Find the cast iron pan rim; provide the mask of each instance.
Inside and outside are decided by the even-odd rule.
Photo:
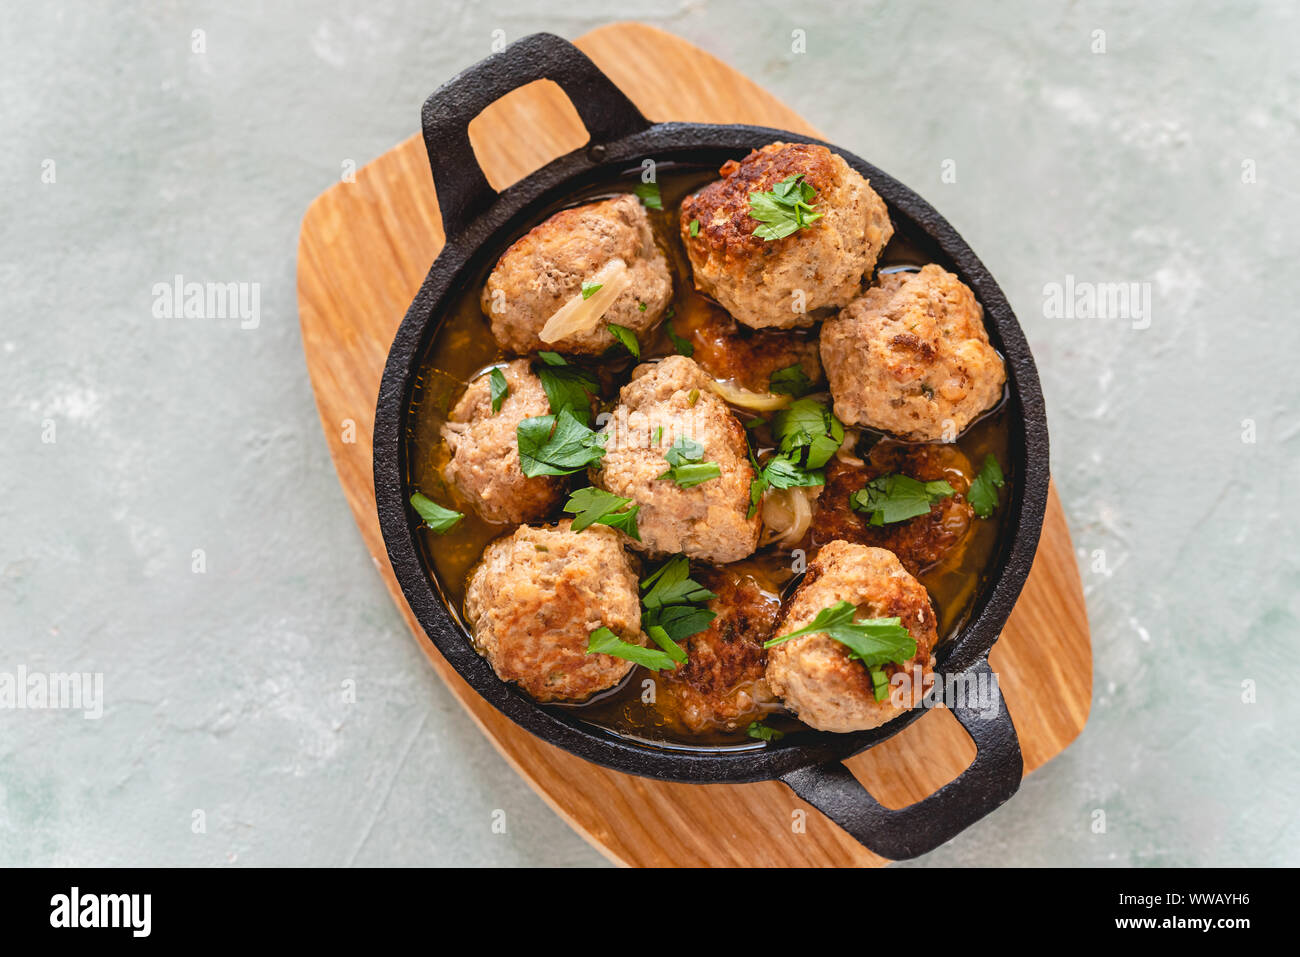
[[[446,299],[458,289],[457,279],[487,241],[522,225],[536,209],[563,196],[576,180],[644,158],[690,160],[691,154],[726,151],[737,155],[775,140],[819,143],[833,150],[865,176],[890,207],[891,216],[902,217],[939,247],[975,292],[1002,347],[1011,384],[1011,401],[1020,405],[1021,416],[1011,415],[1013,456],[1018,440],[1023,459],[1014,463],[1015,483],[1006,521],[1015,523],[1003,570],[945,653],[936,671],[942,674],[962,672],[986,657],[1011,611],[1031,568],[1046,505],[1049,478],[1046,418],[1037,372],[1021,329],[1001,290],[970,247],[926,201],[896,180],[837,145],[779,129],[744,125],[664,123],[604,145],[603,153],[584,148],[561,157],[500,193],[457,237],[450,235],[394,337],[379,390],[374,431],[374,476],[378,513],[389,558],[410,608],[438,650],[475,691],[515,723],[539,737],[582,758],[619,771],[661,779],[696,783],[757,781],[777,778],[797,769],[845,759],[898,733],[925,713],[914,709],[879,729],[840,735],[812,733],[810,741],[743,751],[699,752],[669,750],[630,741],[545,710],[499,678],[473,648],[434,588],[421,558],[405,497],[405,422],[413,378],[427,336]]]

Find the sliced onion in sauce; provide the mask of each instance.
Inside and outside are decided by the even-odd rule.
[[[812,503],[821,490],[821,486],[772,490],[764,497],[762,508],[763,530],[759,545],[765,546],[777,542],[789,546],[797,544],[807,532],[812,520]]]
[[[585,284],[599,284],[599,288],[588,298],[584,299],[581,291],[558,309],[546,322],[539,334],[539,339],[548,344],[555,343],[567,337],[586,332],[596,327],[605,314],[623,292],[631,285],[632,279],[626,263],[622,258],[613,258],[588,279]]]
[[[772,411],[784,408],[792,401],[791,396],[765,392],[755,392],[741,388],[730,383],[714,379],[709,388],[731,405],[755,411]]]

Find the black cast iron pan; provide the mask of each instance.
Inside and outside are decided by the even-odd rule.
[[[622,92],[578,49],[557,36],[535,33],[453,78],[428,99],[422,111],[423,129],[447,240],[405,317],[391,346],[378,397],[374,437],[374,475],[378,512],[390,561],[412,610],[436,648],[478,693],[524,729],[580,757],[629,774],[694,783],[741,782],[780,779],[875,853],[897,860],[932,850],[1007,800],[1019,788],[1023,762],[1014,726],[1003,705],[993,719],[964,706],[953,711],[978,748],[975,760],[960,776],[924,800],[898,811],[880,805],[840,762],[900,732],[924,713],[913,709],[881,728],[849,734],[805,732],[759,749],[687,752],[624,739],[562,711],[548,710],[499,679],[473,648],[431,581],[414,536],[420,520],[409,508],[405,455],[407,418],[420,359],[447,306],[487,256],[497,256],[509,238],[547,206],[644,159],[713,167],[775,140],[818,142],[788,131],[740,125],[651,124]],[[983,304],[992,341],[1005,358],[1009,382],[1011,492],[994,572],[983,585],[968,622],[938,654],[936,676],[989,674],[987,657],[1028,575],[1037,544],[1048,492],[1048,441],[1043,401],[1033,360],[1019,326],[1001,290],[966,243],[931,206],[896,180],[840,147],[825,143],[865,177],[887,203],[895,222],[927,237]],[[557,83],[570,98],[591,137],[586,146],[560,158],[498,194],[490,187],[470,147],[467,125],[483,109],[514,89],[544,77]]]

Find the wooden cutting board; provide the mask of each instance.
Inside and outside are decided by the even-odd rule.
[[[633,865],[880,865],[884,860],[866,850],[778,783],[703,786],[657,782],[602,769],[548,745],[517,728],[473,693],[423,636],[389,567],[375,510],[371,463],[371,433],[379,380],[393,334],[444,240],[424,145],[418,133],[317,197],[304,217],[299,244],[298,291],[304,350],[324,431],[347,498],[377,569],[433,666],[505,758],[566,822],[615,862]],[[1023,595],[990,659],[1021,737],[1026,775],[1061,751],[1081,732],[1090,710],[1092,653],[1081,586],[1063,510],[1053,489],[1037,557]],[[756,124],[821,135],[791,110],[731,68],[681,39],[641,24],[615,24],[593,31],[575,42],[651,119]],[[542,80],[515,92],[481,114],[470,126],[471,140],[491,184],[499,190],[587,141],[576,112],[556,85]],[[974,746],[948,711],[934,711],[882,745],[849,761],[850,768],[886,806],[905,807],[956,777],[973,758]],[[448,78],[429,76],[430,91]],[[803,816],[804,831],[791,825]]]

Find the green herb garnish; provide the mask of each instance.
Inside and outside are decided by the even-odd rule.
[[[636,517],[640,506],[631,504],[631,499],[619,497],[605,490],[593,487],[575,490],[569,497],[563,511],[575,514],[570,526],[572,531],[578,532],[594,524],[602,524],[621,530],[635,540],[640,541]]]
[[[603,287],[603,283],[596,283],[584,281],[581,284],[581,294],[584,301],[589,299]]]
[[[699,236],[700,223],[698,219],[692,219],[689,225],[689,235],[693,238]]]
[[[874,478],[862,489],[850,496],[850,505],[854,510],[868,515],[870,524],[878,526],[900,522],[929,513],[933,505],[956,493],[948,481],[938,480],[923,482],[905,475],[895,473]]]
[[[607,323],[607,327],[617,340],[636,358],[640,358],[640,347],[635,333],[629,328],[613,323]]]
[[[652,670],[672,670],[675,666],[675,662],[669,654],[661,650],[631,644],[621,639],[607,627],[603,626],[590,633],[587,654],[605,654],[642,665]]]
[[[666,325],[667,333],[677,353],[687,357],[693,356],[694,348],[693,343],[686,339],[676,334],[671,324]]]
[[[641,600],[647,609],[676,604],[696,604],[708,601],[718,596],[690,578],[689,561],[686,556],[678,554],[670,558],[657,570],[640,583],[641,589],[647,592]]]
[[[556,415],[567,409],[584,424],[591,424],[591,398],[600,394],[599,382],[591,372],[580,367],[568,364],[561,356],[552,352],[540,352],[539,356],[543,362],[536,370],[548,399],[552,413]]]
[[[980,518],[989,518],[999,503],[999,490],[1005,485],[1005,479],[1001,468],[994,455],[990,454],[986,456],[979,474],[972,483],[966,495],[967,500]]]
[[[765,642],[766,649],[803,635],[823,633],[849,648],[851,659],[861,660],[868,669],[873,685],[873,693],[876,701],[883,701],[888,693],[888,680],[879,667],[889,663],[904,664],[916,655],[916,643],[898,617],[870,619],[855,622],[856,608],[852,602],[841,601],[820,611],[809,625]]]
[[[643,183],[636,185],[634,192],[646,208],[662,211],[663,207],[659,185],[655,182]]]
[[[778,394],[790,395],[796,398],[804,396],[812,390],[812,382],[805,372],[801,364],[795,364],[772,372],[769,382],[769,391]]]
[[[784,736],[784,732],[767,726],[760,721],[754,721],[746,728],[746,734],[752,738],[772,742],[780,741]]]
[[[671,479],[681,488],[690,488],[721,475],[720,466],[713,462],[703,462],[704,448],[701,444],[684,436],[679,436],[665,454],[665,459],[671,467],[656,478],[661,479]]]
[[[499,412],[503,402],[508,395],[509,389],[507,381],[500,367],[492,369],[489,375],[489,383],[492,414]]]
[[[816,194],[816,190],[803,180],[803,175],[796,175],[783,180],[766,192],[753,192],[749,194],[749,215],[761,224],[752,234],[766,241],[781,239],[799,230],[810,226],[823,216],[810,205]]]
[[[648,634],[669,654],[673,656],[676,643],[706,629],[717,614],[703,606],[717,596],[689,577],[689,560],[682,554],[671,558],[653,574],[641,583],[642,590],[648,590],[642,599],[643,611],[642,620]],[[684,651],[680,660],[687,660]]]
[[[439,505],[418,491],[410,495],[410,503],[423,520],[426,526],[439,535],[444,534],[450,530],[464,518],[463,513],[449,509]]]
[[[558,414],[528,418],[521,421],[517,427],[517,440],[521,469],[528,476],[572,474],[590,466],[599,464],[605,454],[603,433],[595,432],[574,416],[568,408],[563,408]]]
[[[808,469],[818,469],[824,466],[840,447],[844,438],[844,429],[827,404],[811,398],[799,398],[789,406],[775,413],[773,419],[773,429],[781,450],[793,461]]]

